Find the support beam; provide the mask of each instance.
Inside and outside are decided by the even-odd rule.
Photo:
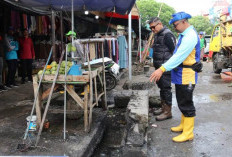
[[[132,38],[131,40],[132,34],[131,35],[132,30],[132,26],[131,11],[128,16],[129,16],[128,20],[129,34],[128,36],[129,40],[128,38],[129,45],[128,43],[129,53],[129,79],[131,82],[132,78],[132,53],[131,55],[132,51],[132,44],[131,46],[132,40],[131,42]]]

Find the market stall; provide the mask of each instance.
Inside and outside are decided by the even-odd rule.
[[[84,73],[76,75],[68,75],[67,64],[67,49],[62,51],[59,57],[59,63],[57,68],[52,75],[44,75],[48,65],[51,55],[46,52],[45,53],[48,57],[47,62],[44,68],[42,75],[35,75],[33,78],[33,83],[35,99],[30,117],[32,117],[35,108],[36,110],[38,133],[35,147],[38,144],[45,120],[47,114],[54,90],[60,87],[64,87],[64,139],[66,139],[65,135],[66,133],[66,101],[67,97],[66,92],[75,100],[76,104],[82,108],[84,113],[84,130],[89,132],[92,120],[92,111],[94,106],[98,105],[98,101],[101,99],[104,103],[104,108],[107,109],[106,98],[105,71],[104,59],[100,67],[95,67],[90,66],[90,61],[100,57],[104,58],[104,54],[108,55],[117,62],[123,61],[122,59],[118,61],[118,54],[116,40],[110,40],[105,38],[99,40],[94,44],[90,41],[83,41],[82,44],[85,44],[87,52],[86,57],[88,63],[88,67]],[[52,51],[54,51],[52,55],[53,61],[56,59],[56,45],[55,30],[58,28],[56,24],[54,13],[56,11],[71,11],[71,30],[74,31],[74,10],[105,11],[114,11],[121,14],[129,13],[135,2],[135,0],[131,0],[126,2],[112,0],[108,1],[102,0],[98,1],[84,0],[73,0],[68,3],[64,3],[61,1],[56,1],[32,0],[29,2],[25,0],[16,1],[10,0],[3,0],[16,6],[20,6],[27,7],[32,10],[50,10],[51,14],[51,25],[44,25],[47,22],[45,17],[38,18],[38,24],[42,20],[43,26],[38,28],[35,30],[47,34],[47,27],[51,28],[52,33],[51,40]],[[75,90],[74,86],[83,86],[84,90],[84,95],[83,100],[81,97]],[[65,74],[59,74],[62,59],[65,59]],[[43,113],[41,112],[42,102],[41,101],[47,99],[46,106]],[[24,27],[29,25],[27,16],[23,15],[24,20],[23,27]],[[42,87],[47,84],[52,86],[44,92]],[[25,133],[24,139],[27,139],[27,133],[29,129],[29,124]],[[57,32],[61,32],[61,37],[64,33],[63,28]],[[126,53],[127,46],[123,45],[124,53]],[[97,85],[97,79],[100,80],[100,89]],[[70,44],[74,46],[74,39],[72,35],[72,40]],[[126,43],[125,36],[122,42]],[[73,59],[73,65],[77,65]],[[108,45],[109,46],[105,49],[104,45]],[[47,44],[50,42],[45,42],[41,44]],[[43,48],[47,46],[39,46]],[[94,97],[96,101],[92,101]],[[76,51],[72,49],[71,52]],[[32,122],[30,118],[29,123]],[[44,31],[40,31],[44,28]],[[97,52],[101,52],[98,55]],[[102,43],[106,42],[106,44]]]
[[[97,105],[98,107],[98,102],[102,97],[103,106],[101,106],[105,109],[107,109],[106,101],[105,97],[106,97],[103,74],[102,75],[103,70],[103,66],[100,66],[100,67],[92,69],[91,71],[87,71],[85,72],[81,75],[80,76],[68,75],[66,79],[67,87],[67,91],[72,98],[76,101],[76,105],[80,106],[84,113],[84,129],[85,131],[89,131],[91,126],[92,119],[92,115],[93,107]],[[42,122],[41,113],[42,101],[47,99],[51,90],[51,88],[48,89],[44,91],[43,88],[44,85],[53,83],[55,76],[53,75],[45,75],[43,79],[41,88],[38,95],[39,95],[38,100],[36,104],[37,126],[41,126],[41,120]],[[65,83],[65,76],[63,75],[59,75],[55,82],[56,84],[54,90],[60,87],[60,86],[64,87]],[[41,75],[34,75],[33,80],[33,85],[34,91],[37,91],[39,86],[38,82],[41,77]],[[75,90],[74,86],[80,86],[84,88],[84,95],[83,99],[77,94]],[[97,88],[97,77],[100,81],[101,88]],[[59,110],[61,111],[56,111],[57,114],[59,112],[63,113],[63,110]],[[93,97],[95,97],[95,102],[93,102]],[[72,113],[72,110],[67,111]],[[93,84],[89,83],[93,81]]]

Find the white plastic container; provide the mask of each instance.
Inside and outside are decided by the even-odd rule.
[[[33,114],[31,119],[30,126],[29,124],[30,118],[30,117],[29,115],[26,119],[27,121],[27,125],[29,125],[29,130],[30,131],[36,131],[36,116],[34,115]]]

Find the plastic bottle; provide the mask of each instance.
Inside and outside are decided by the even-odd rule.
[[[189,90],[191,91],[192,89],[192,82],[189,82],[188,89]]]

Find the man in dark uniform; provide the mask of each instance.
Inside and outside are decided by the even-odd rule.
[[[156,18],[152,18],[149,22],[150,28],[155,34],[153,48],[153,62],[155,69],[159,69],[163,63],[164,64],[171,57],[175,48],[175,41],[176,41],[175,37],[171,31],[166,27],[164,26],[158,17],[154,17]],[[157,84],[160,89],[161,104],[161,108],[157,110],[155,110],[154,114],[157,115],[156,120],[159,121],[165,120],[171,118],[172,116],[171,110],[172,106],[172,102],[171,83],[171,72],[165,72],[161,78],[157,83]]]

